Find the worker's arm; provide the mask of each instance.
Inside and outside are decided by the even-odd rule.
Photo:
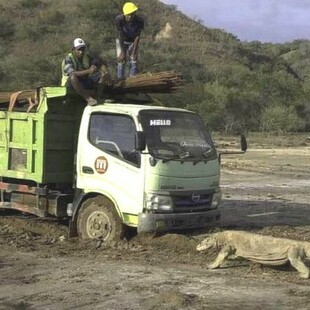
[[[124,35],[122,31],[120,31],[119,36],[119,42],[121,51],[119,57],[118,55],[118,60],[121,62],[125,61],[126,56],[125,49],[124,41],[125,41]]]
[[[137,36],[136,37],[133,43],[133,47],[132,52],[130,56],[133,60],[137,60],[138,54],[138,50],[140,38],[140,34]]]
[[[121,54],[117,55],[119,63],[120,62],[124,62],[126,59],[125,47],[124,43],[125,41],[125,37],[123,31],[124,21],[125,23],[124,16],[122,15],[117,15],[115,19],[115,24],[118,35],[119,44],[120,49],[120,53]]]
[[[138,28],[135,39],[134,39],[132,52],[130,57],[134,60],[137,60],[138,56],[138,52],[140,37],[141,32],[144,28],[144,20],[142,18],[138,17],[136,17],[136,21],[138,24]]]
[[[78,71],[72,71],[71,74],[73,73],[77,76],[79,76],[77,77],[86,76],[95,72],[99,69],[98,68],[96,65],[91,65],[90,67],[84,70]]]

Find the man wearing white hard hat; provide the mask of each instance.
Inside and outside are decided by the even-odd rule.
[[[80,38],[76,38],[73,42],[72,48],[72,52],[68,54],[62,62],[62,80],[61,85],[66,86],[69,90],[72,89],[86,100],[89,105],[93,105],[97,104],[97,100],[94,97],[98,88],[98,86],[104,83],[109,85],[110,79],[110,75],[108,70],[106,64],[101,65],[86,53],[86,45],[84,40]]]
[[[117,75],[119,79],[123,79],[125,76],[125,67],[126,61],[129,61],[129,76],[135,76],[138,72],[137,63],[138,55],[138,51],[141,31],[144,29],[144,20],[139,16],[135,13],[138,11],[138,7],[134,3],[130,2],[126,2],[123,7],[123,14],[117,15],[115,19],[116,28],[119,34],[118,38],[116,40],[116,49],[118,61]]]

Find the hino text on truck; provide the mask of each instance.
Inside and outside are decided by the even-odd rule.
[[[17,99],[22,92],[11,95],[9,103],[0,105],[0,184],[1,196],[0,208],[14,209],[44,217],[70,218],[70,235],[78,235],[83,238],[101,238],[105,240],[116,240],[123,237],[127,227],[136,227],[138,232],[157,232],[188,229],[197,229],[216,224],[220,219],[219,205],[221,200],[220,177],[220,154],[216,151],[209,132],[199,115],[184,109],[163,107],[151,105],[146,100],[149,96],[122,94],[95,106],[85,106],[85,102],[78,97],[68,96],[64,87],[42,87],[37,89],[32,97],[25,100]],[[244,153],[246,149],[246,140],[241,138],[242,150],[229,153]]]

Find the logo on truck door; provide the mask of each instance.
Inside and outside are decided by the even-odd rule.
[[[107,171],[108,167],[108,160],[103,156],[98,157],[95,161],[95,169],[99,174],[103,174]]]

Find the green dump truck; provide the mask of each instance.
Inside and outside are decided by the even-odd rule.
[[[11,97],[10,103],[0,105],[0,183],[1,197],[0,208],[14,209],[44,217],[70,218],[70,235],[77,234],[83,238],[102,238],[106,240],[122,239],[128,227],[135,227],[140,232],[152,232],[202,228],[211,225],[215,225],[220,219],[219,205],[221,200],[220,179],[220,155],[216,150],[206,126],[197,114],[184,109],[153,106],[146,102],[147,96],[134,95],[122,95],[92,107],[88,106],[79,98],[66,95],[66,89],[61,87],[43,87],[36,90],[35,95],[25,100],[18,100],[18,94]],[[241,152],[245,151],[246,147],[244,143]]]

